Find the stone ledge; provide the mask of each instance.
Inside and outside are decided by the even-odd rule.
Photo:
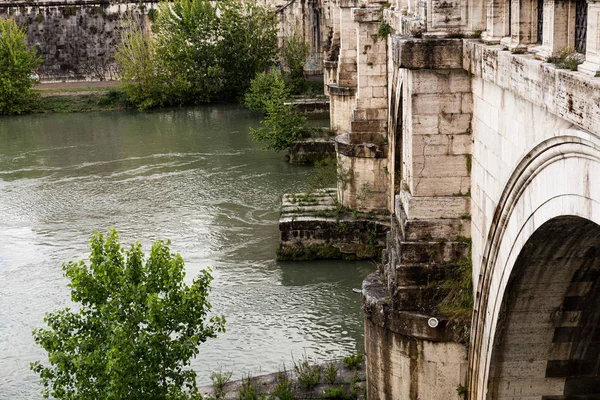
[[[381,21],[382,17],[382,11],[380,7],[375,8],[356,8],[352,9],[352,17],[353,21],[363,23],[370,23],[377,22]]]
[[[406,190],[402,190],[400,194],[401,203],[409,219],[429,220],[436,219],[460,219],[470,215],[470,202],[471,198],[468,196],[434,196],[430,197],[420,196],[413,196]]]
[[[336,152],[348,157],[363,158],[387,158],[388,146],[384,145],[380,146],[373,143],[352,143],[350,136],[350,134],[346,133],[341,135],[336,136],[335,141]]]
[[[342,86],[335,84],[328,84],[328,90],[330,94],[330,95],[339,96],[354,96],[357,88],[353,86]]]
[[[67,6],[75,6],[80,5],[84,6],[93,5],[108,5],[131,4],[139,4],[139,2],[124,0],[119,1],[117,0],[46,0],[44,1],[11,1],[0,3],[0,8],[28,7]],[[145,0],[141,3],[157,3],[161,0]]]
[[[487,45],[479,41],[471,40],[464,40],[464,68],[477,77],[495,84],[501,88],[512,92],[530,102],[580,127],[596,134],[600,134],[600,79],[593,77],[581,72],[562,69],[557,69],[554,65],[534,58],[533,54],[513,54],[502,46]]]
[[[415,338],[438,342],[464,342],[464,328],[462,324],[442,318],[438,318],[440,324],[435,328],[431,328],[427,322],[431,316],[419,313],[392,309],[389,296],[385,286],[380,271],[367,276],[363,282],[362,290],[363,302],[363,310],[366,319],[377,325],[399,334]]]
[[[463,48],[462,39],[422,39],[406,36],[392,35],[392,50],[393,58],[396,67],[410,69],[456,69],[463,68]]]

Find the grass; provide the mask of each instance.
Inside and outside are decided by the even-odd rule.
[[[128,102],[125,93],[117,89],[112,89],[107,92],[89,91],[82,91],[81,94],[64,96],[66,95],[46,96],[40,97],[33,103],[31,113],[68,113],[107,110],[124,109],[130,106]]]

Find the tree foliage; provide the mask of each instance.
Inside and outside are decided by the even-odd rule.
[[[37,57],[35,50],[27,46],[26,41],[26,32],[12,19],[6,19],[0,18],[0,115],[5,114],[19,114],[25,112],[30,108],[32,102],[37,96],[33,89],[34,80],[32,76],[34,69],[39,67],[41,63],[41,59]]]
[[[263,142],[264,148],[279,151],[290,148],[294,142],[301,140],[310,136],[310,131],[308,127],[306,117],[300,115],[294,106],[289,104],[284,104],[283,101],[272,100],[268,100],[266,104],[266,115],[259,128],[250,128],[250,133],[254,140]]]
[[[277,24],[275,14],[267,9],[249,1],[224,0],[215,3],[208,0],[176,0],[172,2],[161,2],[154,18],[152,38],[145,38],[152,55],[154,80],[144,80],[152,88],[142,92],[152,94],[154,100],[147,103],[153,105],[163,105],[167,102],[174,105],[209,102],[218,97],[233,98],[245,92],[256,73],[267,69],[274,61],[277,50]],[[136,81],[126,71],[135,70],[137,65],[143,70],[142,59],[135,57],[117,57],[118,62],[126,88]],[[118,51],[122,54],[127,54],[126,49],[140,47],[129,43],[139,41],[138,36],[125,33]],[[141,33],[141,28],[126,25],[125,30],[132,30]],[[153,90],[152,82],[158,82],[159,91]],[[143,108],[144,102],[135,102]]]
[[[277,32],[278,28],[276,14],[264,7],[260,6],[254,2],[233,0],[218,1],[220,13],[220,39],[218,45],[218,51],[223,72],[223,83],[224,91],[231,96],[240,96],[246,92],[252,80],[257,73],[268,70],[277,55]]]
[[[300,94],[305,91],[307,85],[304,76],[304,66],[306,62],[309,50],[307,45],[299,34],[294,34],[289,37],[285,38],[281,52],[284,68],[287,73],[288,86],[293,94]]]
[[[33,334],[35,341],[47,351],[50,365],[46,366],[39,362],[32,363],[31,368],[41,376],[44,397],[52,396],[58,399],[185,399],[196,397],[196,373],[188,368],[190,359],[198,354],[198,345],[224,331],[225,317],[207,317],[212,306],[207,299],[212,279],[208,271],[203,271],[190,286],[184,283],[184,262],[180,255],[171,253],[167,242],[156,240],[146,261],[140,243],[133,244],[128,251],[122,250],[116,231],[112,230],[105,237],[97,232],[90,241],[91,252],[89,266],[83,261],[65,263],[63,269],[70,282],[72,300],[78,304],[78,312],[68,308],[46,314],[45,320],[49,329],[36,329]]]
[[[121,46],[118,47],[115,57],[120,70],[121,84],[130,101],[141,109],[145,109],[163,105],[167,102],[167,94],[164,83],[164,78],[159,70],[156,53],[155,43],[145,36],[139,22],[130,17],[125,19]]]
[[[254,111],[267,112],[267,105],[269,101],[278,101],[285,102],[291,99],[291,95],[289,90],[286,86],[282,73],[279,69],[273,69],[272,71],[259,73],[251,82],[249,90],[245,94],[244,100],[245,106]]]

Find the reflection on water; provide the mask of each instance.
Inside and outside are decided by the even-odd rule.
[[[116,227],[125,246],[138,239],[148,251],[151,242],[158,238],[171,238],[172,248],[185,258],[188,280],[209,265],[215,277],[211,299],[215,312],[227,316],[227,333],[202,345],[200,356],[192,362],[202,384],[207,384],[210,370],[233,370],[237,378],[245,373],[273,372],[302,352],[325,359],[362,350],[362,321],[359,296],[351,291],[373,267],[366,263],[319,262],[315,263],[277,263],[273,260],[278,237],[278,207],[282,193],[304,190],[309,168],[286,164],[282,155],[260,150],[247,133],[249,126],[258,124],[257,116],[237,107],[221,106],[145,113],[100,113],[19,117],[0,119],[0,398],[40,398],[36,375],[29,371],[29,363],[45,356],[33,343],[31,330],[42,325],[44,312],[70,304],[61,264],[64,260],[85,258],[88,253],[87,244],[91,231]]]

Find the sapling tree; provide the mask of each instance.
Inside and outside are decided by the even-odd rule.
[[[18,114],[28,111],[37,95],[33,88],[34,80],[34,70],[40,66],[42,60],[36,55],[36,51],[32,48],[28,47],[26,41],[26,34],[23,28],[18,26],[16,22],[12,19],[8,19],[0,18],[0,115],[5,114]]]
[[[71,299],[77,306],[47,313],[45,318],[48,328],[33,330],[34,341],[48,352],[49,366],[37,361],[31,364],[31,369],[40,375],[45,397],[53,396],[58,399],[177,399],[202,398],[196,391],[196,373],[189,368],[191,358],[198,355],[198,345],[224,331],[225,318],[218,316],[208,317],[211,305],[208,300],[211,278],[209,271],[202,271],[190,285],[184,283],[184,263],[180,254],[173,254],[169,248],[169,242],[155,241],[147,261],[138,242],[126,250],[122,249],[116,230],[110,230],[106,237],[96,232],[90,241],[91,253],[88,265],[83,261],[65,263],[63,267],[71,289]]]

